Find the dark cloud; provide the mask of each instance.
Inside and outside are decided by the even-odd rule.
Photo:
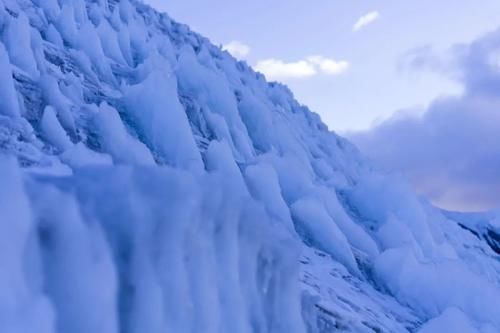
[[[482,210],[500,206],[500,30],[488,34],[468,45],[458,45],[449,50],[453,57],[453,74],[463,85],[464,91],[461,96],[443,97],[436,100],[419,116],[401,112],[370,130],[349,135],[361,150],[381,166],[392,171],[399,171],[407,176],[419,192],[426,195],[437,204],[447,208],[462,210]],[[413,60],[408,63],[416,69],[423,69],[450,68],[443,60],[439,60],[428,47],[413,51]]]

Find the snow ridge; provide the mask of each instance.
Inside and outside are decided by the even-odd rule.
[[[416,196],[402,179],[374,170],[350,143],[328,130],[319,117],[297,102],[286,86],[267,82],[263,76],[181,24],[134,0],[0,0],[0,220],[3,229],[0,244],[0,331],[11,332],[361,332],[439,332],[459,326],[473,333],[500,331],[500,263],[496,246],[500,235],[495,212],[476,222],[476,217],[442,212]]]

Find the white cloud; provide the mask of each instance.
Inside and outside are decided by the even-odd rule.
[[[285,62],[281,60],[277,59],[267,59],[265,60],[259,61],[255,67],[257,71],[261,72],[269,79],[276,79],[299,78],[303,78],[313,76],[317,74],[316,68],[312,64],[305,60],[301,60],[296,62]]]
[[[353,27],[353,31],[358,31],[363,28],[379,19],[380,15],[378,11],[373,11],[369,13],[360,17],[354,25]]]
[[[333,59],[322,56],[311,56],[301,60],[293,62],[287,62],[277,59],[268,59],[260,61],[256,64],[255,69],[265,75],[268,79],[275,80],[279,79],[308,78],[322,73],[328,75],[337,75],[346,71],[349,67],[349,63],[346,61],[337,61]]]
[[[337,75],[342,73],[348,70],[350,65],[347,61],[339,61],[321,56],[312,56],[308,58],[309,62],[319,67],[319,68],[323,73],[331,75]]]
[[[232,41],[222,46],[222,48],[227,51],[232,55],[237,58],[241,59],[246,57],[250,52],[251,50],[249,46],[239,41]]]

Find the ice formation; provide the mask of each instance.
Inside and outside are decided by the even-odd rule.
[[[441,211],[415,195],[403,180],[374,169],[349,142],[328,130],[319,117],[297,102],[285,85],[267,82],[263,76],[181,24],[135,0],[0,0],[0,305],[0,332],[18,333],[49,332],[105,333],[122,332],[477,332],[500,332],[500,230],[498,213],[462,214]]]

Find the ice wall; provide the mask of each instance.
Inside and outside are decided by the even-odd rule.
[[[304,332],[302,313],[310,313],[321,301],[303,302],[298,278],[299,256],[305,247],[319,250],[341,268],[346,282],[375,288],[414,312],[418,319],[407,329],[414,331],[434,317],[440,325],[457,314],[473,328],[500,327],[500,266],[497,254],[477,235],[416,196],[403,180],[373,169],[350,143],[328,130],[319,117],[297,102],[285,85],[267,82],[263,76],[181,24],[134,0],[0,0],[0,168],[0,217],[3,224],[0,313],[0,328],[14,332],[52,331],[63,332]],[[318,329],[315,321],[305,318],[309,329]]]
[[[165,167],[99,167],[82,169],[67,177],[39,176],[23,177],[14,159],[1,156],[0,167],[3,182],[0,191],[0,214],[2,221],[0,299],[0,332],[261,332],[304,332],[300,311],[300,291],[297,278],[298,245],[291,237],[275,226],[263,206],[251,198],[246,191],[229,177],[216,170],[199,177],[183,171]]]

